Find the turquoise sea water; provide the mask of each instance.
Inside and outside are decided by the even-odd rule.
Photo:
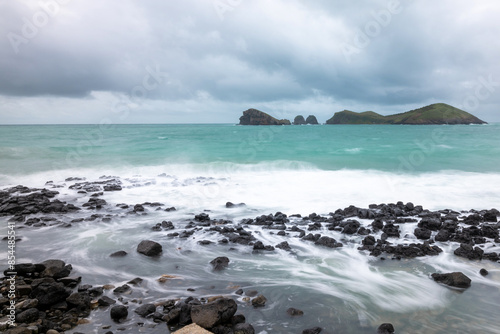
[[[202,237],[215,243],[207,247],[196,244],[198,239],[167,238],[167,232],[152,232],[151,227],[163,220],[171,220],[180,233],[196,213],[207,212],[211,218],[232,220],[236,226],[243,219],[276,212],[307,215],[313,212],[324,215],[352,204],[366,208],[370,203],[411,202],[432,210],[449,208],[459,210],[500,208],[500,124],[461,126],[320,125],[316,126],[238,126],[230,124],[190,125],[72,125],[0,126],[0,189],[20,184],[32,187],[58,187],[59,199],[82,205],[89,197],[67,187],[74,183],[65,179],[78,176],[94,182],[103,174],[121,179],[123,191],[105,192],[102,197],[111,205],[99,213],[110,215],[111,221],[85,221],[66,229],[56,227],[18,229],[23,240],[17,246],[18,262],[37,262],[52,258],[60,258],[71,264],[86,283],[120,285],[137,276],[144,278],[146,286],[137,298],[148,301],[189,296],[227,294],[238,300],[238,308],[259,333],[300,333],[303,329],[321,325],[327,333],[372,333],[381,322],[392,322],[398,333],[498,333],[497,312],[500,308],[500,267],[497,263],[468,261],[452,255],[457,245],[440,244],[444,252],[437,257],[398,261],[383,261],[360,253],[357,248],[360,236],[349,238],[335,231],[320,231],[346,243],[344,248],[336,250],[324,249],[291,237],[287,239],[295,254],[279,250],[264,254],[253,254],[250,247],[235,245],[233,251],[217,243],[220,236],[206,232]],[[463,293],[435,284],[429,277],[432,272],[463,271],[474,281],[472,287]],[[147,210],[147,216],[125,214],[113,205],[121,203],[132,205],[148,201],[178,208],[173,212]],[[239,286],[246,290],[257,290],[269,298],[266,307],[256,310],[232,292],[230,286]],[[145,258],[134,251],[142,239],[156,240],[164,246],[164,253],[160,259]],[[222,273],[214,273],[208,264],[215,256],[230,256],[231,266]],[[282,241],[275,233],[249,226],[264,243],[274,245]],[[94,312],[90,324],[78,327],[75,331],[92,332],[108,319]],[[415,242],[412,232],[416,224],[403,224],[401,243]],[[84,218],[94,212],[84,211],[56,218],[66,223],[75,218]],[[304,310],[304,316],[290,319],[285,312],[289,306]],[[126,258],[111,261],[108,254],[121,249],[130,253]],[[135,333],[137,320],[132,313],[124,333]],[[176,275],[180,278],[161,285],[156,279],[164,274]],[[230,210],[225,208],[226,201],[247,203],[245,207]],[[169,333],[164,324],[146,331],[150,333]],[[8,217],[0,217],[1,233],[5,233]],[[6,244],[1,244],[0,257],[6,259]],[[484,267],[491,272],[484,278],[477,272]],[[500,252],[498,245],[486,244],[491,251]],[[193,295],[186,288],[196,288]]]
[[[265,162],[288,161],[290,167],[305,165],[323,170],[353,169],[358,170],[370,169],[393,172],[428,172],[444,170],[454,170],[472,172],[498,172],[500,163],[500,125],[414,126],[371,125],[267,126],[237,126],[229,124],[215,125],[88,125],[0,126],[0,155],[2,162],[0,174],[29,173],[54,169],[105,166],[153,166],[171,164],[190,164],[231,163],[248,165]]]

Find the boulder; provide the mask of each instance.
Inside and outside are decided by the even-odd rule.
[[[115,321],[120,321],[121,319],[125,319],[128,315],[128,311],[126,307],[122,305],[116,305],[118,306],[113,306],[110,311],[110,317]]]
[[[126,251],[120,250],[121,251],[117,251],[111,254],[110,253],[110,257],[123,257],[127,255],[128,253]]]
[[[481,260],[483,256],[484,252],[481,248],[477,247],[478,246],[474,247],[473,246],[469,244],[462,243],[459,248],[457,248],[454,252],[455,255],[462,257],[464,257],[470,260]]]
[[[41,274],[42,277],[52,277],[55,279],[66,277],[71,273],[72,267],[70,264],[66,265],[64,261],[60,260],[50,259],[52,260],[47,260],[41,263],[45,266],[45,269]]]
[[[155,312],[156,310],[156,306],[153,304],[144,304],[136,308],[134,312],[142,317],[145,317],[150,314]]]
[[[306,329],[302,331],[302,334],[318,334],[322,332],[322,328],[320,327],[313,327],[315,328]]]
[[[142,240],[137,247],[137,252],[150,257],[157,256],[162,252],[162,247],[159,243],[149,240]]]
[[[38,308],[41,310],[46,310],[51,306],[55,304],[66,300],[67,297],[69,297],[70,293],[65,287],[62,283],[42,283],[37,286],[33,290],[30,295],[30,298],[37,299],[38,301]]]
[[[425,228],[421,228],[417,227],[414,231],[414,234],[417,239],[427,240],[431,237],[432,231]]]
[[[228,323],[236,312],[237,308],[237,304],[233,299],[227,298],[220,298],[210,303],[199,305],[193,305],[191,308],[191,320],[195,323],[204,328],[209,329],[220,324]]]
[[[36,321],[39,317],[39,313],[38,309],[34,308],[30,308],[16,315],[16,321],[20,324],[24,323],[28,324]]]
[[[395,332],[394,326],[390,323],[383,323],[378,327],[377,332],[379,334],[390,334]]]
[[[336,248],[344,246],[342,244],[342,243],[337,242],[335,239],[327,236],[322,236],[314,243],[317,245],[319,245],[331,248]]]
[[[445,284],[454,287],[463,288],[467,288],[471,286],[471,279],[461,272],[455,272],[451,273],[447,273],[443,274],[434,273],[431,275],[432,277],[436,282]]]
[[[213,269],[217,271],[222,270],[227,267],[230,261],[229,258],[225,257],[218,257],[216,258],[209,263],[212,264],[213,268]]]
[[[260,307],[265,306],[267,299],[265,296],[261,295],[260,295],[250,301],[254,307]]]

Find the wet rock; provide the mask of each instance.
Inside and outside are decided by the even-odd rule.
[[[65,300],[71,293],[66,289],[62,283],[41,283],[34,288],[29,297],[38,300],[38,306],[39,310],[45,310],[55,304]]]
[[[379,334],[390,334],[395,332],[394,326],[390,323],[383,323],[378,327],[377,332]]]
[[[424,228],[417,227],[414,231],[414,234],[417,239],[427,240],[430,239],[432,233],[431,230]]]
[[[260,295],[255,298],[251,300],[252,305],[255,307],[264,307],[267,300],[266,296]]]
[[[231,202],[227,202],[225,205],[226,208],[234,208],[246,206],[246,204],[244,203],[240,203],[236,204]]]
[[[153,304],[144,304],[136,308],[134,312],[141,316],[141,317],[145,317],[150,314],[155,312],[156,310],[156,306]]]
[[[233,334],[254,334],[255,332],[255,331],[252,325],[247,323],[239,323],[233,326]]]
[[[123,285],[118,287],[113,290],[113,293],[117,294],[121,294],[126,292],[130,290],[131,289],[129,285],[125,284]]]
[[[367,236],[362,240],[362,244],[366,246],[370,246],[375,245],[376,241],[374,236],[369,235]]]
[[[480,268],[480,274],[483,276],[487,276],[489,273],[486,269],[482,268],[481,270]]]
[[[344,224],[339,225],[342,227],[343,227],[343,233],[348,234],[354,234],[357,232],[361,225],[357,220],[347,220]]]
[[[475,213],[468,216],[463,219],[463,223],[467,224],[468,225],[479,225],[482,221],[483,223],[483,217],[480,215],[476,213]]]
[[[319,245],[331,248],[338,248],[343,246],[342,243],[337,242],[335,239],[327,236],[322,236],[314,243],[317,245]]]
[[[286,313],[291,316],[301,316],[305,313],[303,311],[295,308],[291,308],[287,309]]]
[[[175,228],[175,227],[171,221],[162,221],[161,223],[161,227],[166,230],[176,229]]]
[[[495,208],[484,213],[483,218],[485,222],[496,222],[498,221],[497,217],[499,213]]]
[[[137,247],[137,252],[138,252],[144,255],[149,256],[151,257],[160,255],[162,252],[162,247],[159,243],[149,240],[142,240]]]
[[[110,316],[113,320],[118,322],[119,321],[126,318],[128,315],[128,311],[126,307],[122,305],[116,305],[118,306],[113,306],[110,311]]]
[[[133,211],[136,212],[143,212],[145,211],[145,207],[144,209],[143,205],[139,204],[135,204],[137,205],[134,205],[134,207]]]
[[[421,228],[433,231],[436,231],[440,229],[442,225],[442,223],[440,219],[439,218],[435,218],[425,217],[427,218],[422,218],[422,220],[418,223],[418,227]]]
[[[107,202],[103,199],[101,199],[96,197],[92,197],[88,200],[89,201],[81,206],[86,207],[90,209],[102,209],[103,206],[107,205]]]
[[[481,248],[477,247],[478,246],[474,247],[472,245],[468,244],[462,243],[459,248],[457,248],[454,252],[455,255],[462,257],[464,257],[470,260],[481,260],[483,256],[484,252]]]
[[[77,276],[79,277],[66,277],[58,279],[57,281],[62,283],[66,286],[72,288],[76,287],[81,281],[81,276]]]
[[[277,248],[282,249],[287,251],[291,251],[291,248],[287,241],[284,241],[275,246]]]
[[[387,234],[388,237],[394,237],[399,238],[400,236],[399,226],[391,223],[387,223],[383,228],[383,232]]]
[[[302,334],[318,334],[322,332],[322,328],[320,327],[313,327],[315,328],[306,329],[302,331]]]
[[[431,275],[432,277],[436,282],[445,284],[454,287],[463,288],[467,288],[471,286],[471,279],[461,272],[454,272],[452,273],[448,273],[442,274],[434,273]]]
[[[127,255],[128,253],[125,251],[121,250],[116,252],[115,252],[111,254],[110,253],[110,257],[123,257]]]
[[[444,242],[449,240],[450,238],[450,233],[449,231],[445,229],[442,229],[435,235],[434,240],[437,241]]]
[[[104,296],[98,299],[98,305],[104,307],[109,306],[116,303],[116,301],[106,296]]]
[[[253,249],[253,250],[260,251],[258,250],[269,251],[273,251],[276,249],[273,246],[269,245],[265,245],[260,241],[258,241],[254,244]]]
[[[122,189],[122,187],[120,185],[116,184],[107,184],[109,185],[104,185],[103,189],[105,190],[103,191],[121,191]]]
[[[218,257],[216,258],[209,263],[212,264],[214,270],[218,271],[221,270],[226,269],[224,268],[228,267],[230,261],[229,258],[225,257]]]
[[[210,303],[199,305],[193,305],[191,308],[191,318],[193,322],[204,328],[209,329],[216,326],[220,324],[228,323],[236,312],[237,308],[236,302],[229,298],[222,298],[214,301]]]
[[[204,213],[199,213],[201,214],[195,215],[195,220],[199,222],[203,222],[210,221],[210,218],[208,214]]]
[[[25,323],[31,323],[36,321],[39,317],[39,313],[38,309],[34,308],[30,308],[16,315],[16,322],[20,324]]]

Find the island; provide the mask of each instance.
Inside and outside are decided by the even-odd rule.
[[[243,114],[240,118],[240,125],[291,125],[290,121],[286,119],[282,119],[280,120],[273,117],[266,113],[256,109],[251,108],[243,112]]]
[[[361,112],[359,113],[347,110],[336,112],[331,118],[326,121],[326,124],[396,124],[419,125],[460,124],[487,124],[487,123],[473,115],[463,110],[444,103],[436,103],[417,109],[401,113],[384,116],[372,111]],[[243,112],[243,114],[240,118],[240,125],[291,125],[292,123],[287,119],[278,119],[266,113],[256,109],[251,108]],[[306,119],[301,115],[297,115],[293,122],[294,125],[315,124],[319,124],[315,116],[310,114]]]
[[[319,124],[315,116],[313,115],[309,115],[306,120],[302,115],[299,115],[294,118],[293,125],[307,125],[305,124],[315,125]]]
[[[379,114],[372,111],[368,111],[359,113],[347,110],[335,113],[333,117],[327,120],[326,124],[400,124],[421,125],[444,124],[485,124],[487,123],[467,112],[444,103],[436,103],[417,109],[402,113],[385,116]]]

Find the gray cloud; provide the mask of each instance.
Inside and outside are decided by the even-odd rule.
[[[341,1],[229,1],[225,0],[203,1],[97,1],[41,0],[43,1],[3,2],[0,7],[0,122],[29,123],[35,121],[29,115],[37,114],[36,122],[54,122],[62,119],[66,122],[96,122],[109,116],[119,122],[161,122],[197,122],[202,121],[235,122],[241,111],[249,107],[259,107],[283,117],[293,117],[298,112],[315,113],[323,121],[336,111],[346,108],[362,111],[370,109],[381,113],[400,112],[439,101],[462,107],[489,121],[499,121],[500,90],[500,66],[497,61],[500,5],[492,0],[473,3],[469,1],[359,1],[352,3]],[[116,118],[118,106],[125,104],[130,111],[127,117]],[[479,98],[477,92],[486,80],[494,83],[480,89]],[[73,115],[63,113],[69,106],[74,110]],[[155,72],[161,77],[155,81],[150,72]]]

